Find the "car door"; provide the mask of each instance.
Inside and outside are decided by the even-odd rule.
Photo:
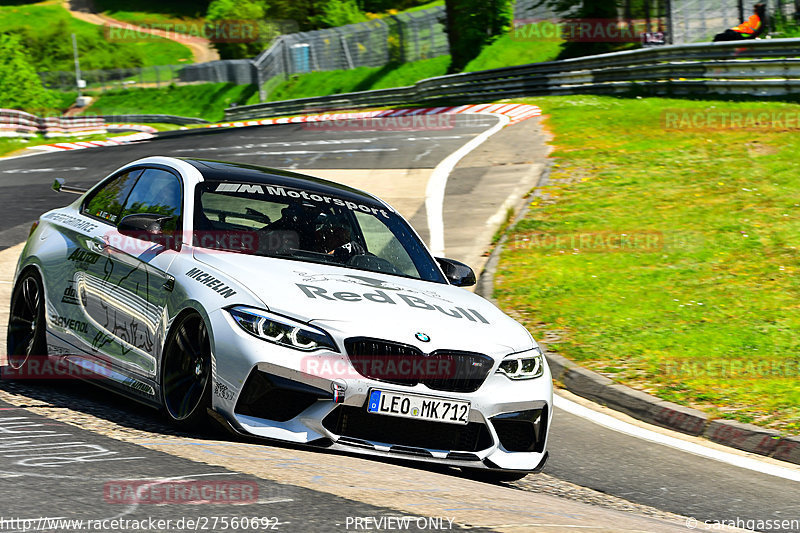
[[[170,277],[166,272],[178,252],[182,227],[182,184],[177,175],[164,168],[145,168],[137,178],[115,220],[115,226],[102,243],[102,260],[95,263],[79,285],[80,297],[84,299],[88,318],[97,328],[91,342],[92,349],[111,362],[115,369],[129,376],[133,374],[156,382],[157,363],[165,336],[166,320],[166,301],[171,289]],[[116,225],[128,215],[144,213],[160,214],[173,218],[163,227],[171,239],[150,240],[147,235],[133,236],[123,235],[116,231]]]
[[[42,259],[48,293],[48,322],[50,331],[59,339],[59,349],[72,353],[91,352],[92,340],[98,328],[89,318],[85,291],[81,293],[79,283],[105,267],[107,260],[104,243],[107,235],[114,227],[126,199],[142,170],[138,169],[128,169],[110,177],[90,193],[80,206],[78,213],[72,214],[68,210],[58,211],[45,215],[45,219],[58,228],[58,239],[53,232],[47,231],[44,236],[53,253],[43,254]]]

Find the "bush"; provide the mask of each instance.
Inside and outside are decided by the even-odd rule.
[[[60,70],[71,70],[74,60],[71,36],[71,31],[65,19],[60,19],[46,28],[21,27],[13,31],[27,50],[31,61],[39,71]],[[105,69],[142,66],[145,62],[139,49],[130,46],[120,47],[108,42],[104,38],[101,26],[80,33],[77,38],[82,70]]]
[[[207,20],[212,21],[240,20],[257,21],[264,21],[266,14],[266,6],[264,2],[257,0],[213,0],[209,6],[207,14]],[[258,39],[253,42],[216,42],[212,45],[217,49],[222,59],[234,59],[249,58],[258,54],[268,46],[267,39],[259,33]]]
[[[336,27],[366,21],[367,17],[360,11],[358,6],[354,0],[329,0],[322,8],[323,14],[314,17],[314,21],[321,27]]]
[[[16,109],[34,113],[41,113],[51,109],[57,104],[57,99],[47,90],[43,86],[34,68],[28,61],[26,51],[16,36],[0,34],[0,107]]]

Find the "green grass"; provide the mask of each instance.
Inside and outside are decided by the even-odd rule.
[[[289,81],[272,80],[267,84],[268,101],[276,101],[397,87],[408,86],[427,78],[445,75],[450,62],[450,55],[402,64],[390,64],[383,67],[361,67],[350,70],[315,72],[293,76]],[[483,50],[479,56],[467,65],[465,71],[470,72],[507,66],[553,60],[561,53],[562,42],[547,42],[533,43],[514,40],[511,35],[505,35]],[[256,99],[248,103],[257,103]]]
[[[54,137],[48,138],[38,135],[26,139],[18,138],[14,138],[0,137],[0,156],[5,156],[34,146],[64,142],[100,140],[137,133],[134,131],[126,131],[128,132],[73,137],[69,136],[65,137]],[[178,130],[183,127],[179,125],[164,123],[146,123],[158,131],[169,131]]]
[[[75,102],[77,98],[77,91],[51,91],[51,94],[55,96],[56,100],[55,104],[52,110],[50,110],[52,114],[61,114],[72,106]]]
[[[48,138],[40,135],[36,135],[27,139],[0,137],[0,156],[6,156],[30,147],[49,144],[68,142],[101,140],[130,134],[135,132],[123,132],[125,133],[103,134],[76,136],[52,137]]]
[[[202,118],[212,121],[218,121],[224,119],[224,109],[234,103],[243,104],[250,98],[255,90],[255,86],[216,83],[179,86],[157,89],[146,88],[109,91],[95,95],[97,98],[85,113],[102,115],[119,114],[167,114]]]
[[[295,76],[269,88],[268,95],[269,101],[274,101],[328,95],[412,85],[419,80],[445,74],[450,61],[449,55],[436,58],[401,64],[390,64],[383,67],[361,67],[350,70],[315,72]]]
[[[562,49],[563,41],[554,41],[529,42],[515,39],[512,34],[505,34],[497,39],[494,43],[484,48],[478,56],[465,66],[464,72],[471,72],[524,64],[556,60]]]
[[[170,131],[179,130],[185,127],[177,124],[165,123],[152,123],[136,122],[145,125],[152,127],[158,131]],[[186,126],[186,130],[192,127],[198,127],[194,125],[189,125],[191,126]],[[131,131],[130,133],[136,133]]]
[[[800,228],[800,137],[797,133],[800,104],[568,96],[531,99],[548,115],[547,126],[555,135],[554,166],[550,182],[525,218],[511,229],[496,277],[496,294],[502,307],[524,322],[538,339],[550,338],[550,348],[583,365],[619,381],[671,401],[700,408],[714,416],[740,420],[795,433],[800,429],[800,395],[798,362],[800,318],[800,251],[797,239]],[[665,107],[702,112],[789,112],[795,121],[757,130],[664,128]],[[634,246],[613,248],[622,233]]]
[[[12,138],[4,137],[0,137],[0,157],[28,147],[40,144],[48,144],[50,140],[46,140],[42,137],[37,136],[29,139]]]
[[[12,32],[24,35],[31,50],[31,58],[38,70],[70,70],[74,69],[70,33],[75,33],[77,37],[82,69],[112,68],[172,64],[191,60],[192,54],[188,48],[178,43],[154,36],[138,42],[108,42],[103,28],[74,18],[60,4],[50,1],[41,3],[24,5],[0,5],[0,32]]]
[[[416,6],[411,7],[401,11],[404,13],[415,12],[440,6],[444,6],[445,4],[444,0],[435,0]]]
[[[156,65],[173,65],[183,63],[191,63],[193,58],[191,50],[187,47],[173,41],[154,36],[150,36],[145,41],[128,43],[123,44],[140,51],[144,67]]]

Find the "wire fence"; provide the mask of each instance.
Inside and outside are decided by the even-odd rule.
[[[755,0],[671,0],[671,19],[672,43],[679,44],[709,41],[718,33],[736,26],[751,15]],[[767,12],[773,32],[776,27],[776,23],[788,22],[795,23],[800,9],[800,1],[794,0],[763,0],[767,5]]]
[[[716,34],[736,26],[751,15],[753,5],[758,1],[766,2],[771,34],[777,37],[785,37],[782,32],[788,27],[797,26],[800,15],[800,0],[651,0],[640,2],[626,0],[618,3],[619,19],[632,18],[651,20],[653,30],[660,29],[667,33],[666,41],[673,44],[684,44],[711,41]],[[518,0],[515,9],[515,18],[519,19],[560,18],[563,14],[555,15],[547,10],[547,0]]]
[[[338,110],[411,105],[440,110],[445,107],[529,96],[579,94],[625,94],[671,96],[728,94],[764,97],[784,97],[800,90],[800,60],[793,57],[800,46],[800,39],[763,39],[741,42],[700,43],[647,48],[475,72],[454,74],[422,80],[411,86],[232,107],[225,110],[225,119],[243,121],[274,117],[308,114],[318,117]],[[500,108],[514,105],[501,103],[490,107]]]
[[[443,6],[409,13],[403,13],[371,21],[334,28],[290,34],[279,37],[270,48],[254,59],[258,83],[278,77],[282,79],[292,75],[315,71],[341,70],[362,67],[377,67],[392,63],[403,63],[438,57],[449,53],[449,45],[445,28],[445,11]]]
[[[445,27],[445,7],[439,6],[430,9],[403,13],[348,26],[282,35],[274,40],[269,48],[253,59],[215,61],[201,64],[156,66],[124,69],[83,71],[82,77],[90,89],[108,90],[135,87],[159,87],[170,84],[221,82],[259,85],[262,102],[266,98],[264,82],[309,72],[384,66],[392,62],[403,63],[442,56],[450,52]],[[653,28],[666,30],[666,41],[675,44],[710,41],[715,34],[736,25],[750,14],[752,0],[650,0],[647,4],[647,21],[652,17]],[[547,0],[518,0],[515,5],[514,19],[556,19],[562,16],[555,13]],[[767,0],[771,22],[794,22],[800,12],[800,0]],[[73,72],[44,72],[39,75],[46,87],[75,90],[75,78]],[[620,18],[630,16],[623,2],[620,8]]]
[[[132,87],[160,87],[184,81],[180,76],[185,65],[163,65],[157,66],[99,70],[81,70],[81,77],[86,83],[86,88],[103,90],[122,89]],[[75,90],[76,84],[75,72],[67,71],[52,71],[38,73],[44,86],[50,88]]]
[[[275,78],[284,79],[292,75],[310,72],[382,66],[393,62],[402,63],[442,56],[449,53],[449,45],[445,28],[445,10],[442,5],[429,9],[394,15],[361,23],[313,31],[287,34],[277,37],[269,48],[253,59],[215,61],[198,64],[106,70],[88,70],[81,73],[88,88],[104,90],[134,87],[159,87],[170,83],[181,84],[199,82],[230,82],[240,84],[259,84]],[[40,72],[44,85],[53,88],[75,90],[75,75],[71,72]]]

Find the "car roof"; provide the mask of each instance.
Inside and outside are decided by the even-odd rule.
[[[362,202],[366,201],[386,205],[380,199],[366,192],[341,184],[320,178],[278,169],[249,164],[192,158],[179,158],[197,169],[202,175],[204,180],[215,181],[237,181],[280,186],[304,190],[311,192],[338,196],[342,198]]]

